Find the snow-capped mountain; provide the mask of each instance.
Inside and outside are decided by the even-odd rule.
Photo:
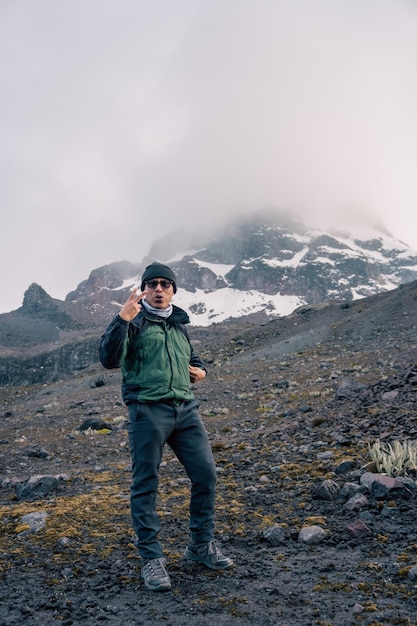
[[[57,379],[66,373],[81,370],[96,362],[99,337],[115,313],[119,311],[133,287],[140,285],[142,272],[153,259],[170,264],[177,275],[178,290],[174,297],[174,303],[188,311],[193,325],[217,330],[215,324],[230,319],[259,324],[274,316],[288,316],[296,309],[301,316],[308,307],[333,301],[346,302],[388,291],[401,292],[395,287],[417,280],[417,252],[392,237],[382,228],[373,226],[330,229],[310,228],[295,220],[258,216],[254,218],[232,223],[220,233],[212,235],[204,241],[200,234],[178,233],[156,242],[148,255],[138,265],[128,261],[121,261],[97,268],[63,301],[51,298],[40,285],[33,283],[25,292],[22,306],[14,312],[0,314],[0,382],[2,386],[40,383]]]
[[[204,326],[253,313],[263,313],[270,316],[287,315],[302,305],[320,303],[331,300],[349,301],[392,289],[417,279],[417,252],[395,239],[380,226],[352,226],[329,229],[310,228],[295,219],[263,215],[233,223],[194,249],[188,243],[201,239],[201,235],[174,234],[154,244],[149,255],[138,266],[125,262],[112,264],[93,271],[88,279],[66,298],[67,303],[94,306],[97,315],[99,307],[107,309],[107,313],[118,310],[132,287],[139,284],[141,274],[148,263],[155,260],[167,263],[173,268],[178,278],[178,291],[173,302],[188,311],[193,325]]]

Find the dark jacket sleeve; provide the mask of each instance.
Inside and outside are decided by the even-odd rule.
[[[199,356],[194,353],[193,348],[192,351],[190,361],[190,365],[194,367],[197,367],[204,370],[207,374],[207,370],[203,362]]]
[[[190,365],[194,367],[197,367],[204,370],[207,374],[207,371],[206,367],[200,357],[194,352],[190,339],[187,329],[184,326],[184,331],[190,344],[191,350]]]
[[[116,315],[102,336],[100,341],[99,352],[100,361],[103,366],[108,369],[116,368],[120,367],[120,363],[123,352],[125,340],[128,332],[129,322],[124,320],[118,315]]]

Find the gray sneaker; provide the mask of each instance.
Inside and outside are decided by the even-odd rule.
[[[167,590],[171,588],[171,583],[169,575],[165,567],[165,558],[161,557],[156,559],[145,560],[142,566],[141,574],[144,580],[144,583],[147,588],[156,591]]]
[[[234,565],[233,560],[223,555],[220,549],[213,539],[207,543],[192,543],[186,548],[184,556],[190,560],[202,563],[212,569],[226,569]]]

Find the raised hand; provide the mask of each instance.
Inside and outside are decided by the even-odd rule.
[[[134,319],[141,309],[140,301],[144,296],[146,292],[145,291],[138,293],[138,289],[139,288],[135,287],[130,294],[119,313],[119,315],[122,319],[126,321],[130,321]]]

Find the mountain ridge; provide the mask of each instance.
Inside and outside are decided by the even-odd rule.
[[[32,284],[25,293],[22,308],[0,315],[0,380],[6,385],[54,379],[63,373],[86,367],[97,360],[96,348],[99,336],[127,298],[132,288],[138,285],[145,266],[153,260],[162,260],[172,266],[178,278],[178,288],[174,302],[189,312],[193,331],[239,320],[256,325],[287,317],[300,310],[304,311],[333,304],[345,306],[417,281],[417,253],[382,230],[363,226],[349,231],[343,228],[323,230],[310,228],[296,220],[278,222],[270,217],[256,216],[245,221],[233,222],[219,234],[210,234],[203,246],[203,236],[199,238],[200,248],[183,252],[180,248],[193,240],[187,233],[178,241],[173,241],[169,251],[171,258],[156,259],[150,254],[139,263],[120,261],[96,269],[61,301],[50,297],[40,285]],[[160,242],[151,251],[159,250]]]

